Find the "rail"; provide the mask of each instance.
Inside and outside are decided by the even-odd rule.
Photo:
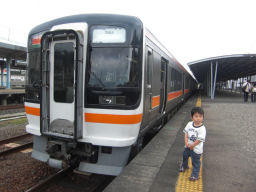
[[[0,156],[7,155],[13,152],[18,151],[22,149],[29,148],[33,146],[33,141],[28,141],[30,142],[26,142],[23,144],[17,144],[19,145],[8,149],[6,149],[0,152]],[[15,141],[29,137],[33,137],[32,136],[31,134],[25,134],[23,135],[22,135],[10,138],[3,140],[0,141],[0,145],[4,145],[12,142]]]
[[[27,190],[24,192],[34,192],[39,191],[46,185],[50,182],[60,177],[62,177],[66,175],[66,174],[72,170],[72,168],[70,167],[66,167],[68,168],[63,169],[52,175],[43,180],[42,180],[38,183]]]

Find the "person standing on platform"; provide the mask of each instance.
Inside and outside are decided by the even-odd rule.
[[[256,98],[256,83],[254,83],[251,89],[251,102],[255,102]]]
[[[248,96],[251,89],[251,84],[249,79],[248,81],[244,83],[243,82],[242,89],[244,93],[244,102],[247,102],[248,100]]]
[[[200,157],[203,152],[203,143],[205,142],[206,134],[206,129],[204,125],[203,126],[204,113],[203,109],[199,107],[193,107],[191,111],[192,122],[191,120],[186,126],[183,131],[185,133],[184,138],[185,144],[185,148],[183,154],[183,162],[180,168],[180,172],[183,172],[190,167],[188,167],[188,162],[189,156],[191,157],[192,161],[193,168],[192,173],[189,179],[190,181],[194,181],[199,179],[199,174],[201,165],[201,161]]]

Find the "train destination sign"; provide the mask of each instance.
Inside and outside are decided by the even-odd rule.
[[[115,27],[99,26],[101,27],[94,28],[92,34],[92,43],[124,43],[126,40],[126,30],[123,28],[119,27]]]

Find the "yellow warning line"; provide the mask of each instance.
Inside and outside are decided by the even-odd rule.
[[[197,100],[196,105],[197,107],[201,107],[201,95],[199,95]]]
[[[203,180],[202,175],[203,159],[201,154],[201,166],[199,176],[199,180],[193,181],[189,181],[189,177],[191,176],[192,170],[192,165],[191,158],[189,158],[189,162],[188,163],[189,169],[188,169],[184,172],[180,172],[176,185],[176,192],[203,192]],[[196,101],[196,106],[201,107],[201,96],[198,96],[197,103]]]

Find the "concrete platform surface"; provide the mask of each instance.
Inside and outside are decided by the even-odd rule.
[[[207,131],[206,144],[205,142],[203,177],[204,191],[207,192],[217,191],[224,192],[256,192],[256,103],[244,103],[242,97],[225,97],[216,97],[214,101],[211,100],[205,97],[202,100],[202,106],[205,111],[205,123]]]
[[[204,146],[203,163],[203,192],[256,192],[256,149],[256,103],[244,103],[242,96],[233,96],[229,94],[221,94],[213,100],[207,97],[202,97],[202,106],[205,112],[205,118],[204,122],[207,132],[206,141]],[[191,97],[166,125],[151,141],[130,163],[123,171],[120,176],[116,177],[113,181],[104,191],[109,192],[155,192],[159,191],[164,192],[168,192],[175,191],[175,189],[179,173],[179,166],[182,159],[182,154],[184,147],[184,137],[183,130],[185,126],[190,119],[190,110],[195,105],[197,97]]]

